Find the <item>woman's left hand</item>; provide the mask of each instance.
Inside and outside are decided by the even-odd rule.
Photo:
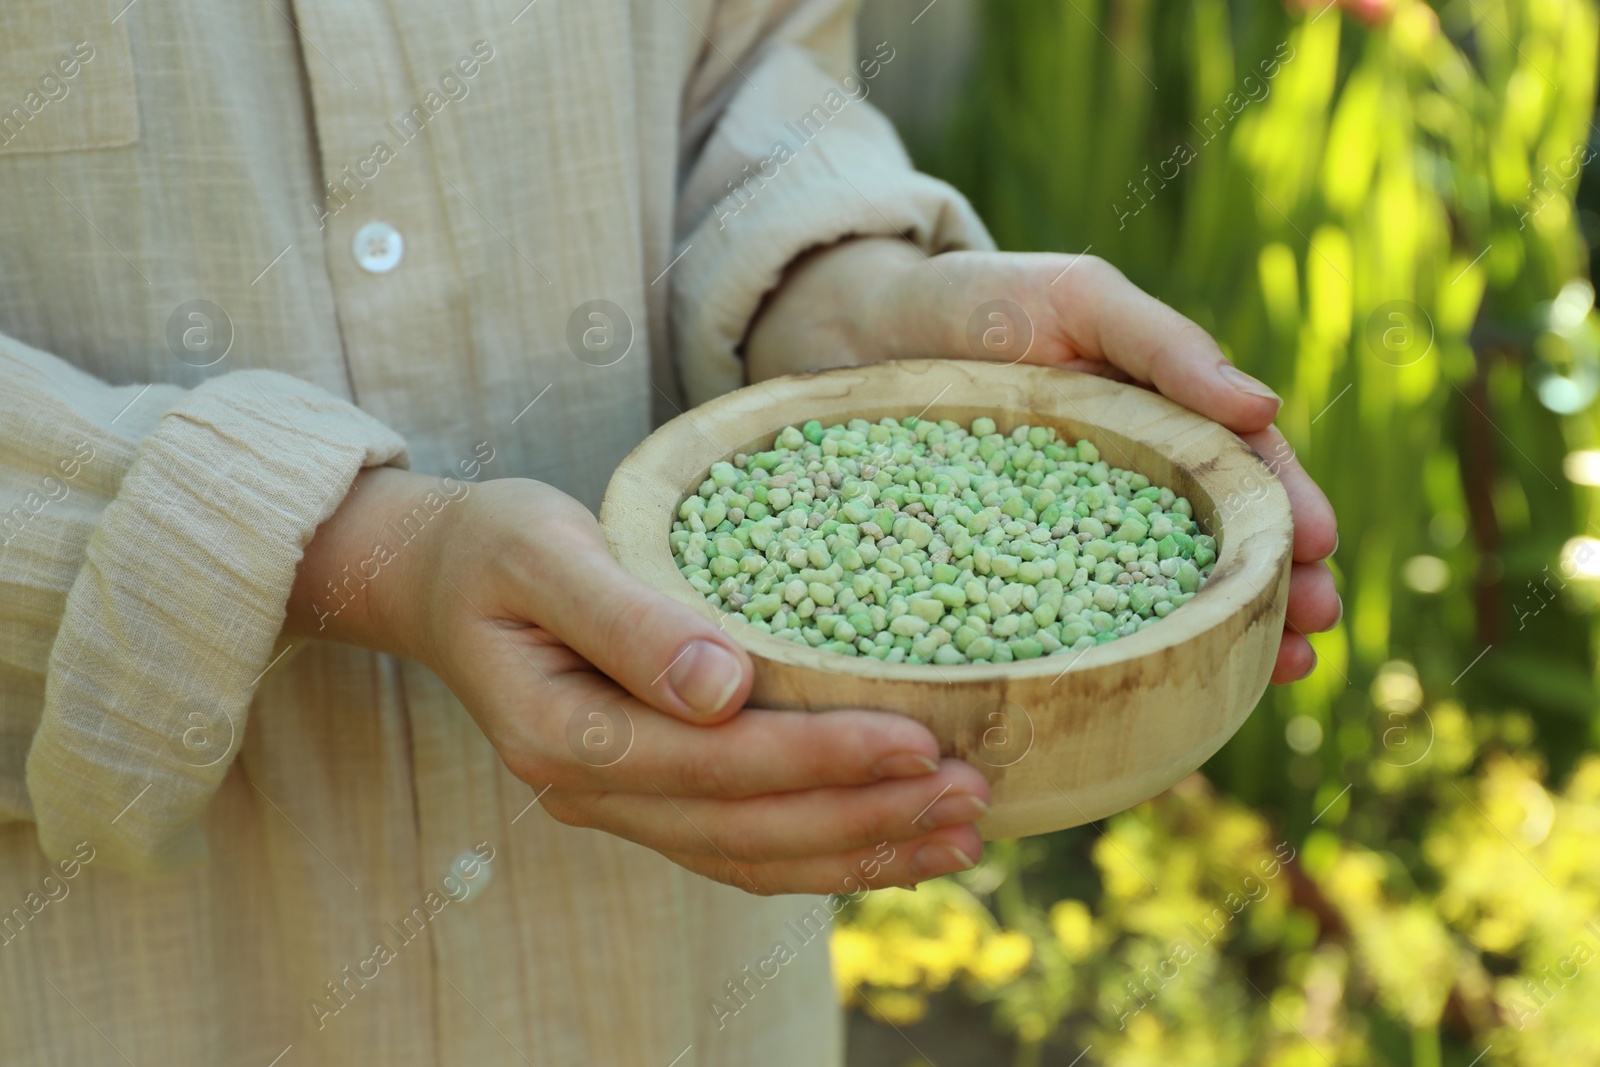
[[[1314,669],[1316,657],[1305,634],[1332,628],[1342,615],[1342,605],[1326,561],[1337,545],[1336,517],[1325,495],[1299,465],[1290,446],[1272,423],[1282,401],[1267,386],[1233,367],[1206,331],[1129,282],[1117,269],[1095,256],[1040,253],[954,252],[927,258],[905,241],[860,238],[816,252],[798,261],[759,315],[744,346],[751,381],[798,371],[900,358],[967,358],[1042,364],[1098,374],[1147,386],[1233,430],[1263,458],[1284,484],[1294,515],[1293,563],[1283,638],[1272,678],[1277,684],[1298,680]]]

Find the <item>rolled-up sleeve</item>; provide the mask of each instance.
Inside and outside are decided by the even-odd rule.
[[[788,264],[805,252],[853,236],[902,237],[929,255],[951,250],[994,247],[992,240],[966,199],[946,183],[915,171],[890,122],[868,103],[873,79],[896,58],[892,46],[875,47],[863,61],[856,61],[853,0],[760,3],[746,0],[719,4],[699,77],[691,81],[686,138],[698,148],[682,190],[677,217],[680,263],[672,270],[674,339],[688,399],[696,404],[744,383],[738,348],[764,297],[779,283]]]
[[[315,529],[336,509],[362,467],[406,461],[402,438],[352,405],[293,377],[269,371],[230,372],[187,391],[172,386],[112,387],[9,338],[0,338],[0,501],[8,522],[0,555],[0,669],[6,674],[0,717],[0,820],[33,819],[43,851],[56,859],[88,840],[107,865],[150,875],[198,862],[206,848],[197,821],[239,748],[254,687],[275,658],[297,564]],[[26,734],[26,764],[17,763]]]

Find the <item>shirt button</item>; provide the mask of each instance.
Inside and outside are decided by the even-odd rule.
[[[464,901],[479,896],[492,879],[492,868],[489,862],[484,861],[476,851],[470,850],[463,852],[454,859],[447,870],[446,877],[454,876],[461,888],[454,891],[462,893],[458,900]]]
[[[392,226],[383,222],[371,222],[361,227],[354,236],[352,248],[356,261],[362,269],[375,274],[385,273],[393,269],[401,260],[404,249],[402,237]]]

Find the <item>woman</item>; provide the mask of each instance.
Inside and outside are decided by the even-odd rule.
[[[808,367],[918,355],[969,358],[968,319],[995,299],[1026,309],[1030,360],[1129,375],[1241,432],[1281,470],[1297,513],[1296,568],[1276,681],[1303,676],[1314,659],[1301,633],[1333,624],[1332,512],[1269,426],[1278,400],[1228,364],[1205,334],[1090,257],[999,254],[959,195],[911,169],[886,122],[863,101],[895,42],[856,52],[843,0],[602,0],[452,5],[366,0],[238,5],[25,0],[8,4],[0,44],[0,426],[0,665],[0,1062],[231,1064],[810,1064],[839,1062],[841,1033],[822,944],[782,933],[817,902],[778,894],[843,892],[852,873],[901,886],[971,865],[987,787],[915,722],[865,709],[807,716],[744,708],[751,664],[724,632],[627,578],[609,558],[590,515],[616,462],[659,420],[748,380]],[[626,759],[597,760],[580,736],[593,726],[633,731]],[[784,936],[792,950],[774,979],[751,975]]]

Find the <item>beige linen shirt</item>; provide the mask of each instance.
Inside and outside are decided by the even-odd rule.
[[[334,644],[279,642],[285,603],[302,548],[363,466],[389,463],[462,479],[534,476],[596,506],[614,464],[664,416],[741,383],[737,346],[761,300],[797,253],[854,234],[900,234],[930,253],[989,242],[967,205],[946,186],[913,172],[886,121],[860,99],[879,67],[857,65],[847,0],[6,0],[0,7],[0,1065],[774,1065],[838,1063],[841,1031],[827,976],[827,908],[814,897],[754,898],[694,877],[642,847],[550,820],[435,676],[417,664]],[[894,41],[861,50],[878,64],[895,61]]]

